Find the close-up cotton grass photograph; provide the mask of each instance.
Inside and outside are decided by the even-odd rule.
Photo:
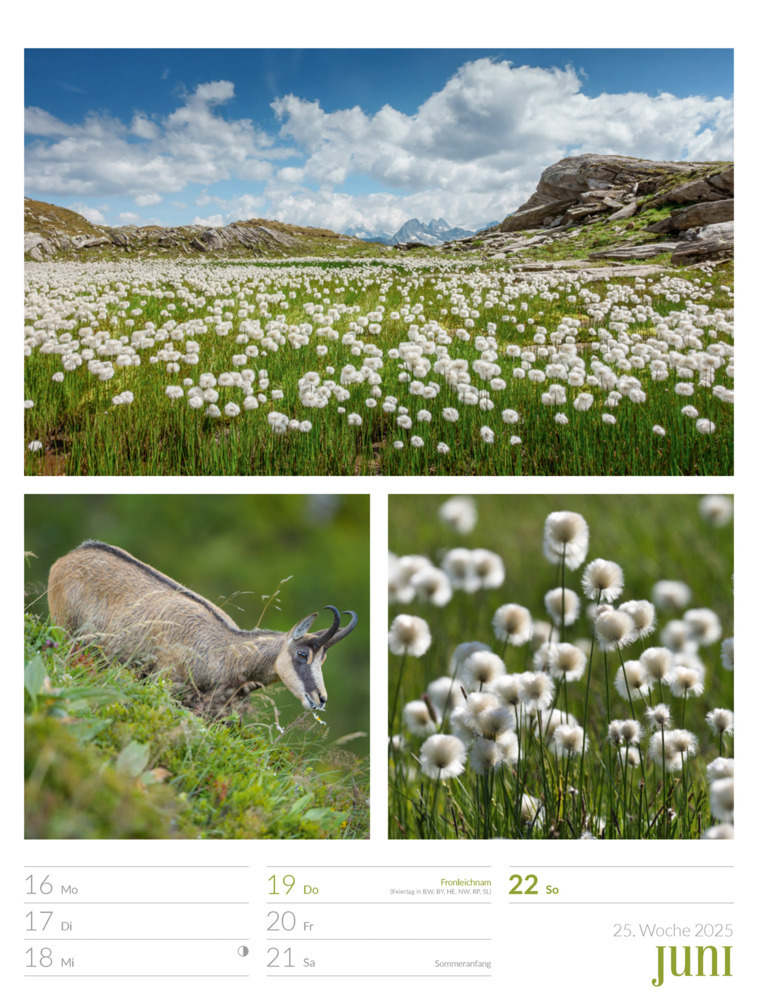
[[[389,497],[389,838],[448,839],[731,839],[734,834],[734,780],[733,497],[725,495],[435,496],[394,495]]]

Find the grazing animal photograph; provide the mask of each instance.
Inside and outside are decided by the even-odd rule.
[[[221,608],[115,546],[90,539],[54,563],[49,575],[48,598],[52,620],[74,635],[99,644],[109,656],[124,661],[139,660],[181,684],[203,691],[226,688],[243,695],[281,680],[307,710],[324,710],[328,701],[321,670],[328,648],[345,638],[357,624],[357,615],[349,610],[350,623],[341,627],[341,613],[331,605],[325,607],[335,616],[330,626],[313,633],[308,631],[319,616],[318,611],[306,616],[285,633],[265,629],[241,630]]]
[[[96,495],[26,497],[25,668],[26,833],[31,837],[233,837],[354,839],[368,837],[369,619],[369,497],[329,495],[274,496]]]

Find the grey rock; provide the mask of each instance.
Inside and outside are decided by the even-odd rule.
[[[716,261],[733,257],[734,253],[734,221],[711,224],[704,227],[696,234],[694,239],[688,239],[677,244],[672,254],[672,264],[690,264],[708,260]]]
[[[734,217],[734,198],[715,201],[703,201],[673,212],[670,216],[648,227],[648,231],[660,234],[667,233],[673,233],[717,223],[733,221]]]

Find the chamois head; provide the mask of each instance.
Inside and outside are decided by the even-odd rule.
[[[275,670],[279,678],[300,701],[307,710],[323,709],[328,701],[322,674],[322,668],[328,649],[349,634],[357,623],[357,615],[351,611],[345,612],[351,616],[351,621],[347,626],[340,628],[341,620],[340,612],[334,606],[325,606],[333,613],[334,619],[330,627],[315,633],[309,633],[308,630],[318,616],[318,612],[311,614],[299,622],[286,634],[283,647],[276,659]]]

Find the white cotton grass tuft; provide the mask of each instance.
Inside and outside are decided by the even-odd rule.
[[[640,662],[646,671],[651,681],[663,682],[673,666],[673,655],[670,650],[664,647],[648,647],[640,656]]]
[[[504,583],[506,575],[505,567],[502,558],[497,554],[487,549],[475,549],[471,551],[472,569],[474,574],[478,579],[482,589],[497,589]]]
[[[589,598],[611,603],[616,600],[623,590],[624,582],[623,572],[620,566],[612,561],[599,558],[589,563],[586,567],[582,579],[582,587],[585,594]]]
[[[734,839],[734,827],[732,823],[720,823],[709,828],[703,832],[701,839],[710,840]]]
[[[432,639],[429,627],[425,620],[416,616],[402,614],[393,619],[388,638],[390,651],[398,656],[406,654],[415,657],[419,657],[425,654],[431,645]]]
[[[520,674],[505,674],[498,677],[487,687],[487,691],[495,695],[501,704],[515,708],[521,704],[521,692],[522,686]]]
[[[621,697],[626,699],[639,700],[649,695],[649,676],[646,670],[639,661],[630,660],[619,667],[614,680],[614,686]]]
[[[543,541],[543,552],[548,561],[558,565],[565,555],[566,566],[573,570],[578,569],[586,559],[589,545],[589,529],[586,521],[582,515],[568,511],[556,511],[548,515],[544,524]]]
[[[697,649],[697,644],[692,638],[691,630],[687,624],[683,620],[677,619],[672,619],[661,629],[659,637],[664,646],[671,650],[675,654],[687,652],[693,652]]]
[[[706,766],[706,778],[709,783],[727,777],[734,777],[734,758],[717,757]]]
[[[511,603],[500,606],[495,612],[492,621],[492,626],[495,636],[502,641],[517,647],[522,645],[530,640],[532,632],[532,618],[528,609],[520,605]]]
[[[648,747],[648,751],[654,762],[660,766],[665,766],[667,771],[681,770],[683,762],[696,754],[698,749],[698,742],[694,734],[686,730],[677,729],[665,732],[657,731],[651,735]]]
[[[449,716],[452,711],[464,703],[465,699],[459,681],[447,676],[443,676],[432,680],[428,685],[426,691],[427,698],[434,708],[439,719]]]
[[[732,823],[734,819],[734,779],[730,777],[725,777],[713,781],[710,785],[710,805],[712,815],[719,820]]]
[[[666,677],[666,682],[673,696],[678,698],[697,697],[703,694],[704,686],[700,672],[693,668],[680,665],[673,668]]]
[[[551,743],[551,747],[558,757],[573,757],[589,750],[589,742],[581,726],[561,724],[554,731]]]
[[[594,622],[595,634],[599,648],[604,651],[616,650],[625,646],[634,641],[635,635],[634,623],[630,616],[624,612],[611,610],[602,614],[598,614]]]
[[[734,731],[734,714],[731,710],[724,708],[716,708],[706,714],[706,722],[716,735],[733,735]]]
[[[526,710],[530,715],[534,715],[544,710],[552,703],[555,687],[552,678],[544,672],[524,672],[520,675],[521,681],[520,699]]]
[[[420,600],[434,605],[438,607],[442,607],[448,604],[452,598],[453,592],[449,578],[444,571],[436,567],[430,565],[421,568],[410,577],[409,584],[413,589],[416,597]]]
[[[671,720],[671,711],[668,705],[664,703],[658,703],[658,704],[650,706],[645,710],[645,716],[651,730],[658,729],[666,729],[670,728]]]
[[[489,684],[505,672],[505,665],[502,659],[493,651],[477,650],[467,657],[462,666],[461,678],[467,689],[474,691],[481,689],[485,684]]]
[[[680,581],[662,580],[655,583],[652,590],[652,601],[660,610],[671,611],[677,611],[682,610],[688,606],[692,598],[691,590],[688,585]]]
[[[423,773],[433,779],[445,780],[459,776],[464,771],[466,758],[466,749],[462,741],[453,735],[435,734],[427,738],[420,750],[419,759]]]
[[[722,631],[720,621],[715,612],[707,608],[688,609],[684,614],[683,619],[689,629],[691,639],[699,645],[710,645],[718,641],[721,637]]]
[[[403,708],[403,720],[407,729],[414,735],[419,736],[428,736],[436,732],[437,728],[435,721],[433,720],[426,702],[422,700],[414,700],[406,704]]]
[[[473,498],[469,496],[454,496],[441,505],[438,512],[442,521],[462,534],[469,534],[476,525],[478,516],[476,504]]]
[[[633,719],[617,719],[610,722],[608,728],[608,740],[612,747],[628,746],[638,746],[642,735],[642,728],[639,722]]]
[[[629,614],[634,622],[637,638],[643,638],[648,636],[655,630],[656,624],[656,612],[654,604],[645,600],[632,600],[620,604],[618,610]]]
[[[555,730],[559,725],[576,726],[579,724],[577,719],[570,713],[552,707],[542,711],[539,715],[538,724],[538,732],[541,728],[542,736],[545,741],[550,741]]]
[[[698,506],[699,513],[703,520],[715,527],[724,527],[732,521],[734,509],[733,499],[726,495],[705,495],[700,500]]]
[[[564,642],[550,645],[553,647],[548,651],[547,668],[553,678],[568,682],[580,680],[584,674],[587,662],[587,657],[583,651],[574,644]]]
[[[573,590],[558,587],[549,591],[545,594],[544,601],[545,608],[555,625],[559,626],[562,621],[567,626],[574,624],[578,619],[581,608],[581,603],[579,597]]]
[[[470,655],[478,650],[482,650],[491,651],[490,646],[483,642],[476,640],[462,643],[455,647],[451,655],[448,667],[448,671],[452,677],[459,677],[462,669],[463,664]]]
[[[496,770],[504,764],[504,755],[502,746],[494,740],[477,737],[472,744],[469,751],[469,764],[475,773],[482,776]]]
[[[507,731],[515,728],[515,716],[512,709],[502,704],[496,696],[490,692],[474,692],[468,696],[464,704],[455,710],[451,716],[451,726],[462,741],[469,741],[475,736],[484,736],[491,739],[495,739]]]

